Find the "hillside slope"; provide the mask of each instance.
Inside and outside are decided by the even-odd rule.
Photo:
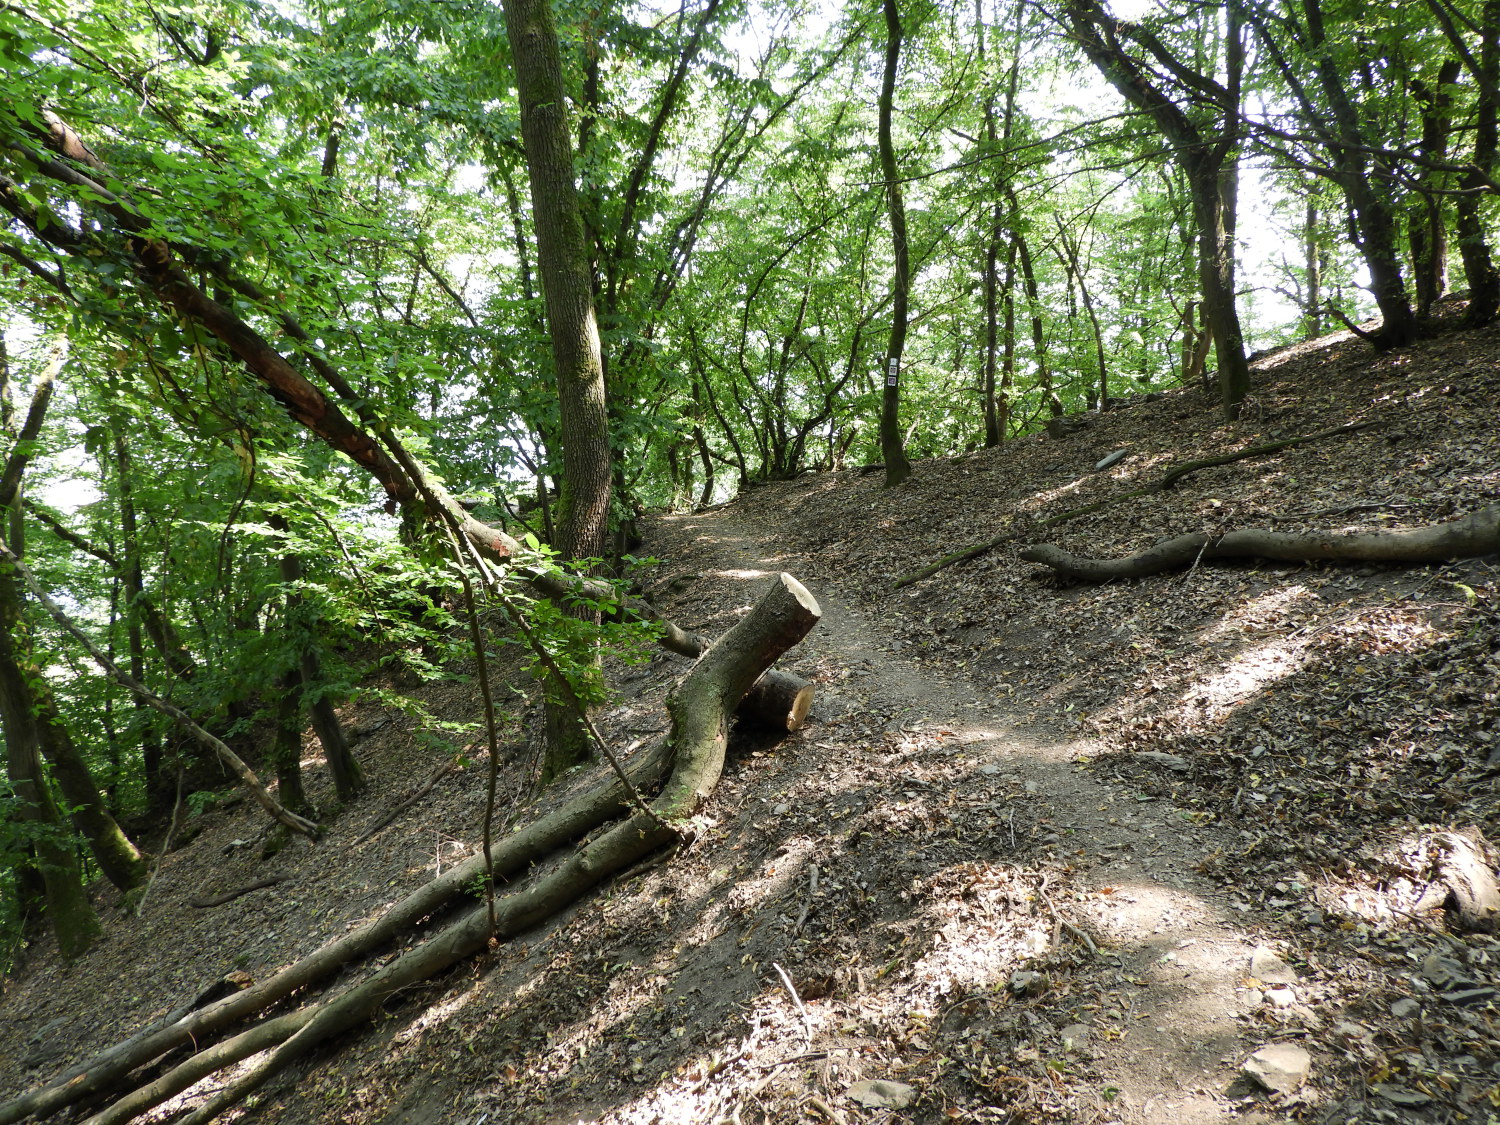
[[[1189,570],[1095,588],[1062,583],[1006,546],[897,591],[895,579],[1028,513],[1033,521],[1130,491],[1180,462],[1362,421],[1371,428],[1193,474],[1175,489],[1120,501],[1059,526],[1048,537],[1087,554],[1123,555],[1180,530],[1419,525],[1457,517],[1500,497],[1500,330],[1382,355],[1343,335],[1263,358],[1246,418],[1223,424],[1211,395],[1189,388],[1095,416],[1078,432],[916,465],[915,477],[896,491],[852,470],[755,488],[724,509],[654,520],[644,551],[661,560],[643,580],[682,625],[722,632],[772,568],[794,572],[825,602],[825,623],[784,662],[820,684],[812,723],[781,743],[745,732],[692,848],[627,875],[556,923],[391,1006],[390,1017],[268,1089],[242,1120],[258,1122],[887,1121],[1161,1121],[1483,1121],[1492,1109],[1500,1047],[1490,1016],[1500,944],[1454,933],[1429,899],[1440,827],[1499,833],[1500,620],[1494,557],[1428,567],[1200,563]],[[142,920],[111,916],[108,942],[69,969],[42,942],[0,996],[0,1091],[22,1090],[235,969],[259,976],[357,922],[477,846],[484,771],[464,770],[365,844],[362,829],[439,764],[399,719],[365,743],[376,791],[332,825],[327,840],[259,858],[263,826],[248,808],[208,810],[199,837],[166,858]],[[684,664],[664,655],[620,673],[605,730],[630,752],[666,725],[660,699]],[[1251,1050],[1278,1041],[1310,1050],[1310,1082],[1291,1096],[1255,1095],[1235,1075]],[[286,881],[208,910],[187,903],[271,874]],[[476,693],[464,684],[437,701],[443,718],[473,719]],[[526,773],[520,746],[501,783],[519,801]]]

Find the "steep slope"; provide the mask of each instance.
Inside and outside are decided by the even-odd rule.
[[[1252,1110],[1271,1120],[1485,1120],[1500,1050],[1487,1016],[1496,943],[1450,932],[1436,903],[1422,899],[1436,862],[1435,825],[1498,832],[1495,558],[1425,568],[1219,564],[1098,588],[1071,586],[1016,558],[1014,543],[897,591],[894,580],[960,546],[1000,534],[1019,512],[1037,521],[1155,480],[1172,464],[1359,421],[1372,428],[1199,472],[1173,489],[1117,502],[1052,529],[1056,540],[1085,553],[1123,555],[1179,530],[1417,525],[1458,516],[1500,496],[1500,333],[1490,330],[1378,357],[1347,336],[1264,357],[1246,418],[1224,425],[1212,396],[1191,388],[1094,416],[1077,432],[918,465],[899,490],[853,471],[758,487],[723,509],[654,520],[645,550],[661,560],[643,581],[678,621],[720,633],[774,568],[797,573],[824,602],[825,623],[785,662],[821,686],[812,723],[781,743],[746,731],[691,848],[629,874],[563,919],[392,1006],[391,1018],[269,1089],[242,1119],[260,1122],[882,1121],[1230,1121]],[[236,968],[258,976],[368,914],[477,845],[483,771],[456,776],[365,844],[364,825],[439,764],[398,721],[367,742],[376,793],[334,823],[326,841],[259,860],[261,825],[249,809],[209,810],[201,836],[166,859],[143,919],[112,918],[108,943],[70,970],[38,946],[0,1001],[0,1089],[19,1090]],[[665,655],[617,672],[619,698],[604,718],[613,743],[631,751],[665,725],[660,698],[684,664]],[[1255,1096],[1235,1076],[1249,1052],[1272,1041],[1307,1047],[1312,1078],[1293,1096]],[[287,881],[209,910],[185,903],[271,874]],[[448,719],[478,714],[466,685],[439,710]],[[506,763],[504,791],[524,791],[523,765]]]

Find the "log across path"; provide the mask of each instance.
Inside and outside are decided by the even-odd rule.
[[[808,581],[824,612],[823,625],[802,643],[802,661],[861,670],[859,692],[902,716],[906,726],[951,729],[978,771],[1014,776],[1054,827],[1065,831],[1067,853],[1052,866],[1098,861],[1088,872],[1062,876],[1051,895],[1066,911],[1059,919],[1063,940],[1092,941],[1099,947],[1101,970],[1118,975],[1136,1014],[1126,1037],[1115,1041],[1098,1034],[1091,1044],[1108,1084],[1119,1091],[1111,1112],[1133,1125],[1205,1125],[1237,1121],[1244,1106],[1223,1096],[1247,1055],[1260,1044],[1240,1038],[1241,1017],[1250,1013],[1244,983],[1257,942],[1252,918],[1233,909],[1222,886],[1195,873],[1195,866],[1218,848],[1233,849],[1233,835],[1211,826],[1193,827],[1163,800],[1140,805],[1136,794],[1079,769],[1078,760],[1092,751],[1086,743],[1050,741],[1022,731],[1015,716],[959,675],[937,673],[893,649],[888,628],[822,583]],[[772,528],[756,528],[731,508],[667,518],[664,533],[675,542],[692,542],[693,557],[681,559],[708,580],[741,580],[799,564],[785,556],[785,543]],[[813,720],[839,706],[836,695],[815,706]],[[1017,863],[1047,863],[1023,852]]]

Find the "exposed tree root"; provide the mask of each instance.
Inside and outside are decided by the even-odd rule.
[[[392,995],[554,915],[605,880],[690,830],[689,820],[716,785],[722,771],[729,721],[745,692],[775,660],[809,631],[821,614],[814,599],[795,579],[782,574],[754,609],[701,657],[667,704],[673,721],[670,736],[630,770],[636,788],[650,787],[672,768],[648,813],[637,812],[558,859],[553,853],[604,823],[630,812],[622,783],[614,779],[494,845],[493,865],[496,878],[516,876],[535,863],[551,863],[514,893],[496,901],[494,928],[485,903],[472,904],[433,936],[360,983],[298,1011],[258,1024],[233,1038],[203,1049],[154,1082],[129,1093],[90,1120],[93,1125],[120,1125],[202,1078],[267,1048],[275,1048],[259,1066],[218,1093],[185,1119],[184,1125],[204,1125],[315,1046],[369,1018]],[[196,1044],[231,1024],[264,1011],[298,989],[322,979],[393,938],[460,895],[485,868],[477,856],[408,896],[376,921],[328,945],[265,982],[112,1048],[40,1089],[0,1107],[0,1124],[49,1113],[112,1089],[131,1070],[182,1044]]]
[[[1338,532],[1285,533],[1258,529],[1235,531],[1222,536],[1193,533],[1166,540],[1134,555],[1114,560],[1081,558],[1053,544],[1036,545],[1019,552],[1023,560],[1045,564],[1064,576],[1095,583],[1148,576],[1202,559],[1255,557],[1288,561],[1324,560],[1429,563],[1500,552],[1500,505],[1492,505],[1459,520],[1415,529]]]
[[[1362,431],[1384,424],[1380,421],[1357,423],[1250,447],[1216,457],[1186,462],[1169,469],[1159,481],[1038,520],[1030,520],[1018,515],[1007,530],[991,538],[951,553],[898,579],[892,589],[900,589],[929,577],[950,566],[977,558],[1009,542],[1032,535],[1036,532],[1138,497],[1170,489],[1186,476],[1200,470],[1279,451],[1320,440]]]

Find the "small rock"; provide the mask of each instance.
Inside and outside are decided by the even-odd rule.
[[[1266,999],[1274,1006],[1280,1008],[1289,1007],[1296,1002],[1296,995],[1294,989],[1283,986],[1267,990]]]
[[[1306,1081],[1311,1065],[1311,1056],[1306,1050],[1293,1044],[1272,1044],[1258,1050],[1241,1066],[1244,1076],[1265,1089],[1275,1093],[1288,1094],[1295,1092]]]
[[[1264,983],[1286,985],[1295,983],[1298,978],[1294,969],[1274,952],[1265,946],[1259,946],[1252,952],[1250,963],[1250,975]]]
[[[850,1099],[867,1108],[888,1108],[897,1109],[906,1107],[916,1099],[917,1093],[915,1088],[907,1084],[890,1080],[875,1079],[855,1083],[846,1092]]]
[[[1106,456],[1094,465],[1095,471],[1102,471],[1112,467],[1124,460],[1128,454],[1128,450],[1124,449],[1117,449]]]
[[[1472,987],[1474,983],[1463,964],[1452,958],[1446,956],[1435,950],[1424,959],[1421,966],[1421,976],[1436,989],[1447,989]]]
[[[776,805],[772,808],[773,815],[780,816],[787,814],[790,810],[790,804],[783,802]]]
[[[1467,1005],[1483,1003],[1493,999],[1496,993],[1495,989],[1486,987],[1455,990],[1441,993],[1441,998],[1451,1003],[1462,1005]]]
[[[1397,1000],[1391,1004],[1390,1011],[1393,1016],[1399,1019],[1413,1018],[1420,1014],[1421,1008],[1420,1004],[1414,999],[1408,997]]]
[[[1012,974],[1008,982],[1008,989],[1016,995],[1033,996],[1040,994],[1046,987],[1047,981],[1044,975],[1038,972],[1022,970]]]
[[[1384,1100],[1396,1105],[1408,1107],[1420,1107],[1426,1105],[1432,1100],[1430,1096],[1408,1087],[1383,1083],[1377,1083],[1370,1087],[1371,1091]]]
[[[1186,758],[1180,755],[1159,751],[1142,751],[1135,753],[1134,757],[1176,772],[1187,772],[1190,768],[1190,763]]]
[[[1372,1034],[1369,1028],[1359,1022],[1346,1020],[1337,1022],[1333,1029],[1333,1034],[1339,1038],[1349,1040],[1358,1040],[1367,1038]]]
[[[1090,1026],[1083,1024],[1074,1024],[1063,1028],[1060,1034],[1062,1044],[1064,1051],[1074,1051],[1087,1045],[1091,1031]]]

